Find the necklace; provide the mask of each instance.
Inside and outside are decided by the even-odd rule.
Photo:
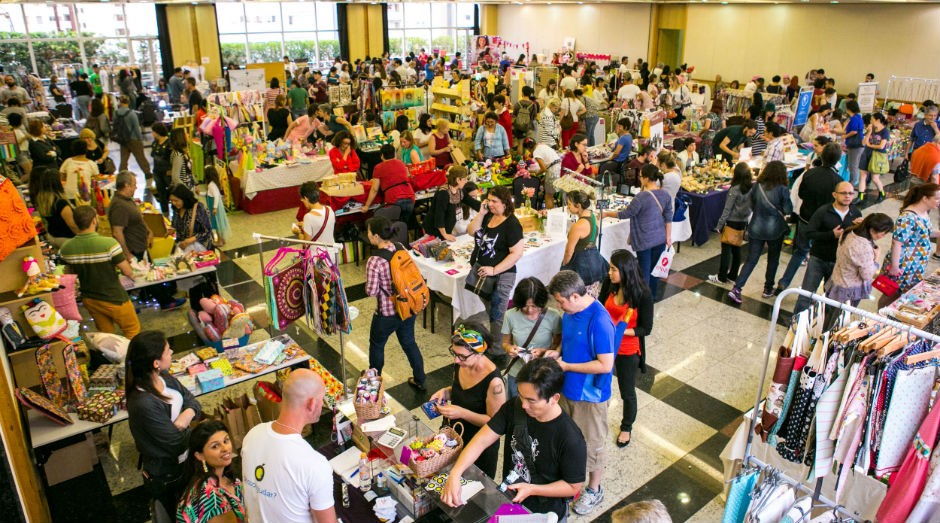
[[[296,428],[285,424],[277,420],[276,419],[273,423],[277,424],[294,432],[298,433],[298,434],[302,432],[302,430]]]

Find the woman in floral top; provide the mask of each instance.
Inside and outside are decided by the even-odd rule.
[[[928,212],[940,207],[940,186],[932,183],[925,183],[911,188],[904,200],[900,216],[896,220],[891,247],[882,265],[884,273],[899,284],[899,292],[905,292],[920,282],[926,269],[931,250],[931,239],[940,235],[937,231],[932,230]],[[898,295],[883,296],[879,300],[879,309],[892,302]]]
[[[723,114],[723,103],[720,98],[716,98],[713,102],[710,112],[706,114],[703,120],[703,128],[701,132],[702,142],[702,158],[707,159],[712,158],[714,155],[712,144],[715,134],[723,127],[722,112]]]
[[[177,510],[176,521],[182,523],[243,523],[247,521],[247,517],[241,483],[232,473],[230,469],[234,453],[232,443],[224,425],[216,420],[207,420],[196,426],[191,433],[186,469],[191,479]]]

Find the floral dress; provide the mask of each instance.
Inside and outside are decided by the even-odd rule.
[[[234,482],[234,494],[223,488],[219,487],[216,478],[210,478],[195,486],[187,492],[179,504],[176,518],[178,523],[205,523],[213,518],[229,512],[233,513],[239,523],[247,522],[247,515],[241,483],[237,478]]]
[[[899,262],[900,275],[892,278],[899,284],[901,293],[905,292],[922,280],[922,276],[926,270],[931,249],[931,225],[928,217],[923,217],[912,211],[906,210],[898,217],[893,235],[893,240],[901,243],[901,258]],[[891,266],[892,256],[891,249],[889,249],[883,265],[886,269]]]
[[[712,142],[716,133],[722,128],[722,121],[721,116],[713,112],[710,112],[705,115],[704,120],[709,122],[709,128],[702,133],[702,153],[701,157],[704,159],[710,158],[714,156],[712,145]]]

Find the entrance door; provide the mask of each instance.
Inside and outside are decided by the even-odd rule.
[[[672,29],[659,29],[658,45],[657,50],[657,61],[670,66],[670,68],[681,65],[684,33],[682,30]]]

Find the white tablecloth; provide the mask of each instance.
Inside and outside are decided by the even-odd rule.
[[[485,311],[483,303],[478,296],[463,288],[469,271],[469,254],[472,250],[473,239],[468,235],[459,236],[452,246],[457,253],[454,262],[438,262],[415,255],[416,262],[430,289],[441,293],[451,298],[454,311],[454,318],[466,318]],[[533,275],[547,285],[553,276],[559,272],[567,239],[563,238],[551,240],[539,246],[530,246],[530,238],[541,235],[528,232],[525,236],[527,246],[522,257],[516,265],[516,282]],[[626,241],[629,230],[629,220],[618,221],[612,224],[609,218],[605,223],[601,248],[602,254],[607,260],[615,249],[629,248]]]
[[[296,163],[292,165],[283,165],[260,171],[248,171],[243,173],[241,179],[243,193],[246,198],[253,199],[258,192],[267,190],[298,186],[307,181],[319,181],[325,177],[333,174],[332,164],[327,156],[310,158],[310,163]]]

